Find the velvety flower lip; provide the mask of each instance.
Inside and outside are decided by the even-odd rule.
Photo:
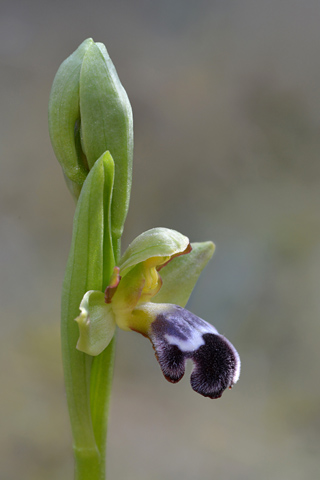
[[[155,319],[150,325],[148,336],[152,343],[159,363],[165,378],[169,381],[175,383],[181,379],[185,372],[185,364],[187,359],[192,359],[194,366],[190,380],[193,390],[206,397],[213,399],[221,397],[224,390],[231,387],[238,381],[240,374],[240,357],[233,345],[210,324],[183,308],[176,305],[167,304],[161,306],[155,314]],[[143,305],[139,308],[144,309]]]

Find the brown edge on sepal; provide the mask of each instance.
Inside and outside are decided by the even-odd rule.
[[[171,262],[171,260],[179,256],[187,254],[191,252],[192,251],[192,247],[190,243],[189,243],[186,249],[182,252],[180,252],[171,256],[171,257],[167,262],[163,264],[158,266],[157,269],[158,272],[170,262]]]
[[[146,338],[148,338],[150,341],[150,339],[147,333],[142,332],[134,328],[130,327],[131,332],[132,331],[140,334]]]
[[[110,304],[113,296],[115,293],[120,282],[121,278],[120,274],[119,276],[120,268],[116,266],[115,265],[110,281],[110,285],[106,287],[105,292],[105,303]]]

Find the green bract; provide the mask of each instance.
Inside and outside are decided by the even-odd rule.
[[[62,293],[61,320],[61,333],[62,351],[66,388],[69,410],[73,433],[76,459],[82,462],[82,451],[91,451],[99,459],[99,449],[104,448],[103,441],[98,441],[96,431],[105,432],[105,425],[101,425],[101,416],[107,405],[99,405],[100,412],[96,420],[91,411],[96,408],[90,400],[93,384],[101,383],[101,397],[107,397],[105,382],[97,371],[95,362],[89,361],[90,357],[76,349],[79,336],[79,329],[74,319],[79,316],[79,305],[83,297],[88,290],[96,290],[101,291],[108,282],[114,265],[114,258],[111,240],[110,225],[110,216],[114,171],[114,164],[111,156],[107,151],[97,161],[85,180],[77,205],[74,218],[72,242],[65,275]],[[100,359],[107,373],[111,353],[108,348]],[[97,333],[97,324],[92,327]]]

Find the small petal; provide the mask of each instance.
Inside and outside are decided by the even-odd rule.
[[[115,293],[122,277],[119,274],[119,267],[115,266],[112,273],[109,284],[106,288],[105,293],[105,303],[110,304],[113,296]]]
[[[128,274],[122,278],[118,276],[119,280],[118,285],[115,284],[115,291],[109,299],[112,291],[112,287],[108,286],[105,293],[105,300],[112,309],[118,327],[126,331],[130,330],[129,320],[133,310],[139,302],[145,283],[145,279],[143,275],[143,264],[137,264]],[[115,273],[118,268],[119,267],[115,267]]]
[[[220,398],[225,388],[230,388],[238,381],[240,373],[240,359],[236,350],[230,342],[224,337],[210,324],[177,305],[167,304],[158,305],[154,304],[145,304],[136,308],[133,316],[140,319],[141,325],[146,325],[145,317],[154,318],[150,323],[147,334],[153,345],[159,364],[166,379],[174,383],[179,381],[184,375],[186,359],[191,359],[195,365],[191,375],[191,385],[194,390],[204,396],[211,398]],[[142,331],[132,325],[131,329],[146,334],[146,329]]]

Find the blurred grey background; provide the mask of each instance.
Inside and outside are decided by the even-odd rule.
[[[189,236],[192,241],[213,240],[217,247],[214,258],[207,267],[189,303],[190,310],[213,323],[240,351],[243,371],[238,385],[216,402],[200,397],[190,389],[188,375],[176,386],[164,381],[150,344],[137,334],[119,333],[109,438],[108,467],[109,479],[146,480],[174,479],[283,480],[315,479],[319,476],[320,411],[319,352],[320,274],[320,3],[316,0],[242,0],[184,0],[36,1],[0,0],[1,172],[0,176],[1,334],[0,480],[72,479],[71,441],[62,376],[59,337],[60,290],[70,243],[74,206],[51,148],[47,130],[47,106],[51,83],[60,64],[88,36],[105,43],[131,100],[135,124],[135,151],[132,199],[122,247],[144,230],[158,225],[174,228]]]

